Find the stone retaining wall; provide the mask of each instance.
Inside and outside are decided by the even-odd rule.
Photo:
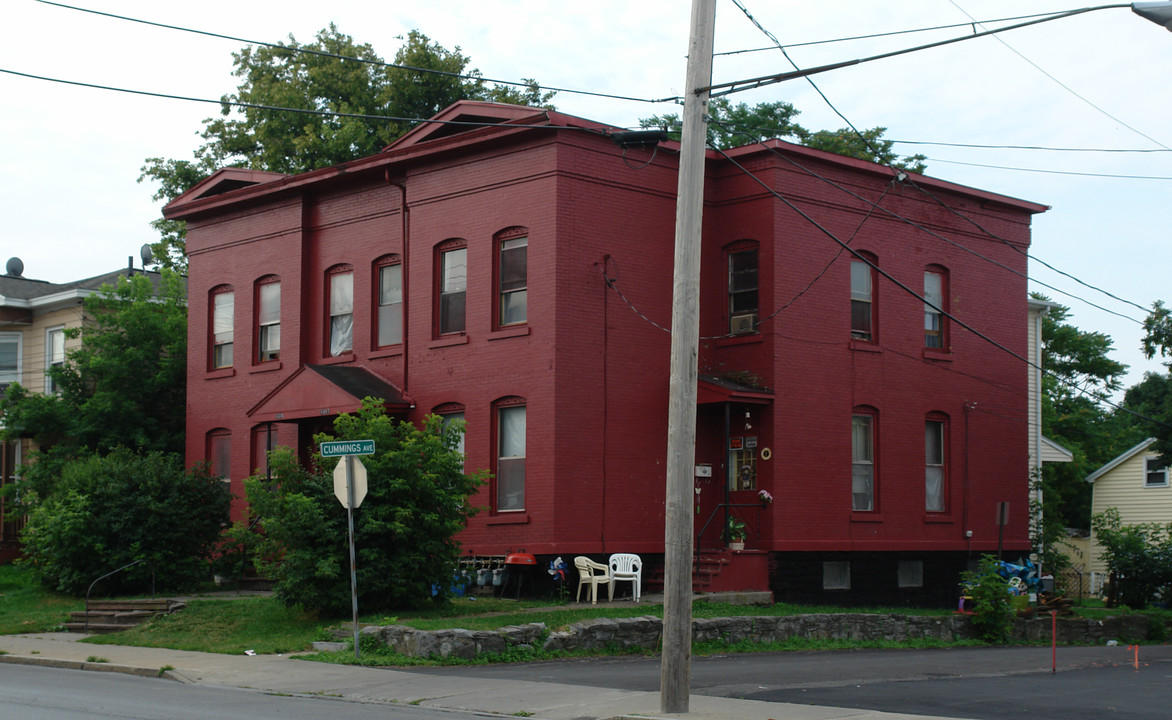
[[[611,648],[654,650],[659,646],[663,625],[659,617],[644,616],[635,618],[595,619],[575,623],[563,631],[550,632],[544,623],[533,623],[487,631],[456,629],[425,631],[398,625],[364,628],[361,633],[378,637],[397,653],[409,656],[471,659],[481,654],[501,654],[511,649],[576,650],[604,650]],[[733,643],[741,641],[777,642],[799,637],[815,640],[878,641],[904,641],[923,639],[946,641],[975,638],[968,616],[915,616],[853,613],[780,616],[751,616],[693,620],[693,642],[718,641]],[[1065,644],[1098,644],[1108,640],[1135,641],[1147,637],[1149,619],[1141,614],[1095,620],[1083,618],[1058,618],[1057,628],[1058,642]],[[1013,641],[1050,640],[1051,622],[1049,617],[1015,621]]]

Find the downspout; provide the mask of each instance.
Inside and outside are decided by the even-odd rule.
[[[976,406],[976,402],[965,402],[963,406],[964,428],[965,441],[964,446],[964,472],[963,491],[962,524],[970,558],[972,551],[972,537],[973,533],[969,525],[970,483],[970,438],[971,410]]]
[[[727,533],[730,516],[730,484],[729,472],[731,468],[729,461],[729,453],[731,422],[730,418],[731,408],[731,403],[726,401],[723,405],[724,409],[724,430],[723,447],[721,453],[722,463],[722,481],[723,489],[724,521],[720,535],[727,543],[729,539]]]
[[[1037,551],[1038,567],[1038,576],[1041,577],[1043,571],[1041,561],[1044,541],[1041,529],[1043,518],[1042,502],[1043,494],[1041,483],[1043,462],[1041,458],[1042,444],[1042,429],[1043,387],[1042,357],[1043,343],[1042,332],[1043,328],[1042,317],[1048,313],[1049,307],[1042,307],[1034,319],[1035,329],[1035,350],[1034,367],[1031,369],[1035,376],[1035,393],[1034,404],[1035,432],[1034,442],[1035,450],[1031,475],[1031,484],[1036,480],[1038,484],[1036,492],[1037,512],[1032,518],[1036,537],[1040,540]]]
[[[603,414],[601,451],[601,478],[602,482],[601,503],[600,544],[602,551],[606,552],[605,538],[607,473],[607,459],[608,455],[607,430],[609,426],[608,411],[608,350],[609,328],[608,320],[609,294],[609,286],[605,281],[602,289],[603,295],[603,327],[602,350],[602,408]],[[611,256],[608,254],[603,256],[603,277],[607,277],[606,272]]]
[[[408,346],[409,328],[409,278],[410,274],[409,257],[409,212],[407,202],[407,190],[405,184],[392,180],[388,168],[384,173],[385,181],[400,190],[400,207],[402,248],[401,252],[402,316],[402,336],[401,340],[403,363],[402,375],[403,381],[402,392],[410,397],[408,382],[409,358]]]

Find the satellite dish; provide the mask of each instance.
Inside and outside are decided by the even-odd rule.
[[[147,265],[152,262],[154,258],[152,250],[149,244],[143,244],[140,249],[140,257],[142,261],[143,268],[145,269]]]
[[[17,277],[21,277],[24,269],[24,265],[20,258],[14,257],[7,260],[6,273],[10,276]]]

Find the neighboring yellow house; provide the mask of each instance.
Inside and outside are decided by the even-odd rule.
[[[49,367],[64,363],[66,352],[81,342],[65,338],[65,330],[83,325],[83,299],[131,272],[143,272],[127,268],[68,283],[60,284],[23,277],[23,263],[16,257],[8,261],[5,274],[0,276],[0,393],[10,384],[19,383],[32,392],[53,393],[57,390],[46,372]],[[15,481],[21,461],[34,446],[29,439],[0,443],[0,487]],[[4,500],[0,497],[0,562],[10,560],[17,550],[17,534],[23,524],[23,518],[6,512]]]
[[[1136,525],[1146,523],[1172,523],[1172,487],[1169,482],[1169,468],[1158,463],[1158,454],[1151,449],[1155,439],[1150,438],[1130,449],[1086,477],[1086,481],[1093,484],[1092,514],[1097,514],[1114,507],[1118,512],[1123,525]],[[1097,543],[1092,529],[1090,548],[1091,593],[1100,594],[1107,577],[1107,568],[1102,558],[1102,550]]]

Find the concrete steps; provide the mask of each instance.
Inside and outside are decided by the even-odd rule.
[[[184,608],[186,604],[180,600],[164,599],[117,600],[90,601],[88,611],[79,611],[71,613],[71,619],[65,626],[69,632],[86,633],[108,633],[124,631],[156,616],[173,613]]]

